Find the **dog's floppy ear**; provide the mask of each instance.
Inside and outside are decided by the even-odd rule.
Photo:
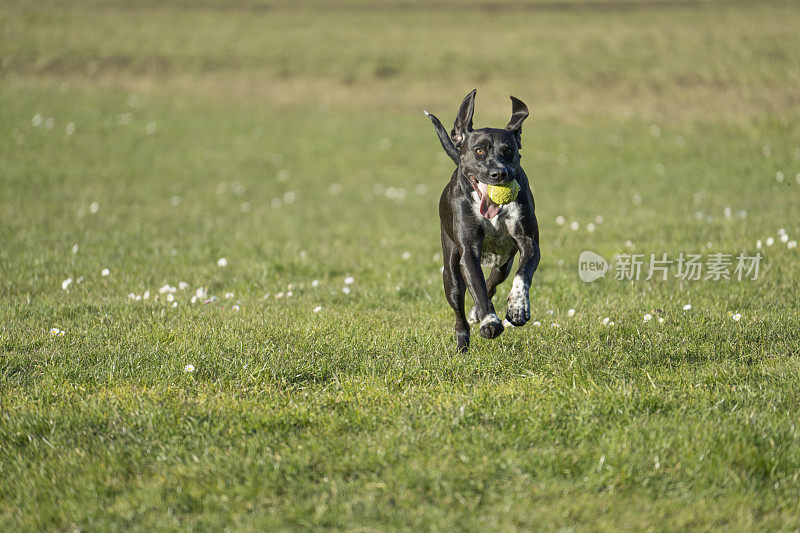
[[[444,127],[441,123],[438,118],[424,110],[424,114],[431,120],[441,144],[448,156],[458,165],[460,161],[460,154],[459,152],[448,135]]]
[[[477,89],[473,89],[464,99],[461,105],[455,120],[454,126],[451,132],[451,137],[455,145],[458,147],[463,143],[469,133],[473,131],[474,101]]]
[[[528,107],[520,100],[511,95],[512,107],[512,116],[506,128],[506,129],[514,134],[516,138],[518,146],[521,147],[521,129],[522,123],[529,115]]]

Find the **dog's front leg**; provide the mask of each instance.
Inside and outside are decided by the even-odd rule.
[[[485,279],[480,265],[481,245],[482,239],[473,239],[471,243],[463,246],[461,251],[460,265],[463,277],[475,303],[476,314],[480,321],[480,327],[479,331],[482,336],[490,339],[499,336],[504,330],[502,323],[496,314],[493,304],[489,298]]]
[[[515,238],[520,251],[520,258],[519,267],[514,277],[511,290],[508,297],[507,319],[515,326],[523,326],[530,318],[530,312],[529,291],[533,275],[537,268],[540,260],[540,252],[538,243],[528,236]]]

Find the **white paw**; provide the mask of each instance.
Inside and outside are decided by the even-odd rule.
[[[523,326],[530,318],[530,305],[529,300],[528,287],[522,282],[521,278],[515,278],[511,291],[508,297],[507,319],[515,326]]]

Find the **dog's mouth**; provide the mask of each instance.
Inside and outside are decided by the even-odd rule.
[[[481,198],[479,210],[480,214],[487,220],[495,217],[500,212],[501,206],[494,202],[488,195],[488,185],[480,181],[471,174],[468,178],[471,185]]]

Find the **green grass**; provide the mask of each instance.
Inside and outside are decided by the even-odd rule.
[[[800,118],[796,89],[800,76],[800,10],[792,3],[569,4],[569,10],[548,3],[496,13],[490,8],[318,5],[312,8],[280,3],[13,3],[0,9],[0,530],[237,529],[487,530],[498,529],[795,530],[800,486],[799,252],[778,241],[778,229],[800,237]],[[489,342],[476,334],[469,354],[454,352],[451,311],[442,296],[437,198],[452,170],[421,110],[428,109],[449,124],[464,93],[478,87],[476,125],[503,125],[510,111],[509,92],[523,99],[535,112],[523,130],[523,163],[534,184],[543,258],[532,287],[532,323]],[[771,236],[758,281],[620,282],[612,277],[587,285],[576,276],[579,253],[752,253]],[[157,289],[184,281],[173,306]],[[189,302],[200,286],[219,299],[208,304]],[[464,35],[498,43],[471,49]],[[404,200],[386,197],[388,187],[405,189]],[[508,281],[494,302],[503,311]],[[655,309],[664,322],[641,318]]]

